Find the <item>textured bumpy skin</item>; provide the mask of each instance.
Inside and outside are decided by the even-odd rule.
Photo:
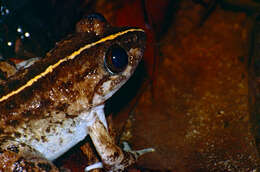
[[[78,32],[57,43],[55,48],[48,53],[44,58],[28,68],[21,71],[16,75],[8,80],[6,86],[0,89],[0,171],[58,171],[48,160],[52,161],[65,152],[81,140],[85,138],[88,133],[87,128],[95,122],[96,114],[108,98],[124,84],[134,71],[142,56],[144,50],[145,40],[145,36],[143,30],[132,28],[115,28],[105,24],[102,27],[102,33],[97,34],[94,32]],[[111,74],[104,65],[104,60],[108,48],[116,44],[123,48],[128,55],[128,64],[125,70],[118,74]]]

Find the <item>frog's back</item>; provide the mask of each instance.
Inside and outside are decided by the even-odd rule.
[[[90,37],[83,33],[77,33],[69,36],[61,42],[57,43],[56,47],[47,54],[46,57],[40,60],[28,68],[20,71],[14,76],[9,79],[4,86],[0,87],[0,126],[4,126],[8,125],[16,127],[19,123],[33,119],[45,118],[46,116],[51,115],[50,112],[59,112],[65,110],[69,103],[75,101],[78,97],[80,93],[75,89],[73,89],[73,85],[77,82],[81,82],[82,76],[80,70],[90,71],[90,65],[81,70],[82,65],[78,65],[79,61],[69,61],[59,65],[59,67],[55,67],[61,60],[70,55],[82,46],[91,42],[91,37]],[[95,63],[95,60],[91,62]]]

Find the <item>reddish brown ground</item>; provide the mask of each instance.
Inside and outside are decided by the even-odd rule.
[[[128,130],[131,143],[136,150],[145,147],[154,147],[156,152],[142,157],[138,163],[138,167],[161,170],[170,170],[178,172],[195,171],[255,171],[260,164],[254,138],[251,131],[250,115],[248,105],[248,81],[247,62],[249,54],[249,45],[251,26],[251,19],[244,12],[237,12],[225,11],[219,7],[213,12],[202,26],[198,26],[200,6],[187,2],[181,4],[181,8],[177,13],[172,25],[167,34],[159,43],[161,60],[157,76],[157,82],[154,92],[156,97],[152,96],[150,87],[144,92],[130,119]]]
[[[199,25],[204,8],[189,1],[183,1],[172,20],[167,33],[156,44],[159,49],[160,61],[157,65],[158,72],[156,76],[156,84],[152,91],[151,86],[145,87],[141,97],[128,119],[129,106],[125,107],[116,116],[114,120],[117,129],[121,129],[128,117],[122,139],[127,140],[135,150],[147,147],[154,147],[156,152],[145,155],[138,162],[136,169],[144,171],[170,171],[179,172],[212,171],[256,171],[260,165],[259,156],[256,148],[254,136],[251,130],[248,87],[248,74],[247,63],[249,55],[250,34],[252,27],[252,19],[244,13],[225,10],[218,6],[202,25]],[[100,0],[96,7],[107,17],[113,19],[113,14],[105,12],[116,7],[110,3],[103,11],[100,7],[107,3]],[[75,155],[74,159],[80,156]]]

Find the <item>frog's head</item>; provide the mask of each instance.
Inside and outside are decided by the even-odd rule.
[[[114,94],[131,76],[135,70],[143,55],[145,42],[145,35],[143,30],[132,28],[122,29],[119,33],[124,33],[111,42],[107,43],[104,49],[105,50],[100,62],[101,65],[100,68],[102,71],[103,77],[97,85],[95,94],[93,98],[93,104],[98,104],[106,100]]]
[[[94,106],[101,104],[110,97],[128,80],[135,70],[143,55],[144,50],[145,46],[145,34],[142,29],[127,27],[120,28],[111,26],[105,22],[91,18],[88,18],[80,22],[89,26],[79,32],[83,32],[98,38],[95,45],[89,48],[88,55],[84,56],[90,59],[87,61],[90,71],[89,70],[85,82],[87,87],[91,89],[92,95],[88,96],[90,104]]]

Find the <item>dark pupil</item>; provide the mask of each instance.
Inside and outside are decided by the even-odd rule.
[[[106,55],[105,61],[105,65],[108,69],[110,72],[114,73],[118,73],[123,71],[126,67],[128,63],[128,56],[125,50],[121,47],[117,45],[113,45],[115,46],[110,47]]]
[[[93,14],[89,14],[87,17],[87,18],[92,19],[96,19],[103,22],[106,22],[106,20],[104,16],[98,13],[91,13]]]

